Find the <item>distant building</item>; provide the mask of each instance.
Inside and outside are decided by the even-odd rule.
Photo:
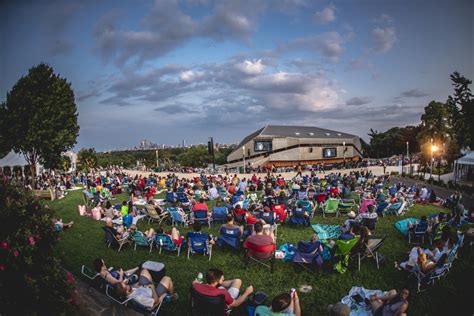
[[[261,166],[265,165],[284,166],[293,166],[301,162],[301,165],[323,163],[338,163],[351,160],[356,161],[362,159],[361,141],[359,137],[354,135],[341,132],[314,127],[302,126],[290,126],[268,125],[245,137],[236,148],[228,155],[227,159],[229,167],[241,166],[245,157],[246,165]]]

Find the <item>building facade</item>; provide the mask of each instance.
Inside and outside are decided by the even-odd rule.
[[[244,161],[246,165],[258,166],[271,165],[278,167],[283,166],[293,166],[298,164],[337,163],[347,161],[357,161],[362,159],[361,141],[359,137],[354,135],[316,127],[300,126],[290,126],[268,125],[245,137],[233,152],[227,156],[228,167],[242,166]]]

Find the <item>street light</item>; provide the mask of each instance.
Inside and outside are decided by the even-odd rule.
[[[245,173],[245,146],[242,146],[243,154],[243,173]]]
[[[437,147],[435,144],[432,144],[431,147],[431,158],[430,175],[430,180],[432,177],[432,173],[434,158],[433,159],[434,151],[435,153],[438,149],[438,145]]]
[[[411,175],[411,160],[409,154],[409,143],[407,140],[406,144],[407,148],[407,161],[408,159],[410,164],[409,167],[409,171]],[[402,171],[403,173],[403,170]]]
[[[158,169],[159,165],[158,155],[158,151],[156,148],[156,166]]]

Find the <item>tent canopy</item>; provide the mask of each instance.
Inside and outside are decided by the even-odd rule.
[[[12,151],[7,154],[7,155],[0,159],[0,167],[4,167],[9,166],[9,167],[20,166],[27,166],[29,165],[27,161],[25,159],[22,154],[18,154]]]
[[[471,152],[467,152],[466,155],[456,160],[456,164],[461,165],[474,165],[474,151],[469,151]]]

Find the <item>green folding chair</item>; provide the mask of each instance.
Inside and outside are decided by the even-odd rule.
[[[326,214],[335,214],[336,217],[338,217],[338,211],[340,200],[338,199],[329,198],[325,203],[322,210],[323,212],[323,216],[324,218]]]
[[[338,212],[342,214],[345,214],[350,212],[351,211],[355,211],[356,203],[354,199],[342,199],[339,204],[338,208]]]
[[[145,235],[141,232],[140,231],[136,231],[131,235],[131,239],[134,244],[134,250],[136,250],[137,246],[148,247],[149,247],[149,252],[151,253],[153,245],[153,239],[148,240]]]
[[[357,245],[359,241],[359,237],[349,240],[335,240],[335,250],[334,257],[338,260],[334,265],[335,270],[342,274],[346,272],[349,264],[349,259],[353,248]]]

